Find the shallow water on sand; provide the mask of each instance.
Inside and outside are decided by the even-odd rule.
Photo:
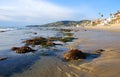
[[[65,62],[62,58],[63,53],[68,50],[65,46],[56,46],[57,50],[54,51],[50,49],[40,49],[36,52],[32,53],[21,54],[17,54],[9,49],[14,46],[21,46],[25,45],[21,42],[24,41],[26,39],[31,38],[37,36],[49,37],[58,36],[63,36],[59,32],[55,30],[50,28],[46,28],[42,27],[43,28],[31,28],[15,30],[0,33],[0,57],[8,57],[8,59],[3,61],[0,61],[0,76],[5,77],[89,77],[91,76],[87,76],[87,74],[91,68],[81,67],[80,64],[88,63],[92,61],[92,59],[85,60],[81,60],[70,62]],[[76,40],[74,41],[76,42],[66,43],[65,45],[73,44],[75,47],[86,52],[93,51],[97,49],[106,48],[118,48],[120,45],[120,38],[119,40],[120,34],[118,33],[113,33],[105,31],[94,30],[90,30],[84,31],[84,29],[80,29],[80,31],[75,33],[74,36],[80,39]],[[52,54],[49,56],[41,56],[40,53],[42,51],[48,51]],[[38,32],[37,33],[35,36],[34,32]]]
[[[11,48],[15,46],[19,47],[20,46],[24,46],[24,43],[21,43],[26,39],[32,38],[38,36],[47,37],[62,36],[61,34],[54,30],[50,30],[49,28],[43,28],[33,29],[35,28],[30,29],[26,28],[27,29],[17,29],[13,30],[0,33],[0,58],[5,57],[7,57],[7,59],[2,61],[0,61],[0,76],[6,77],[10,77],[13,73],[19,73],[30,67],[33,63],[34,65],[34,62],[40,59],[40,53],[38,52],[44,51],[42,50],[52,52],[52,50],[48,49],[44,49],[40,50],[37,52],[32,53],[32,52],[24,54],[18,54],[12,51],[11,52]],[[60,49],[60,46],[58,49],[58,52],[62,51],[65,49]],[[35,31],[38,34],[34,34]],[[56,54],[54,53],[50,53],[54,55]],[[63,48],[62,46],[61,48]]]

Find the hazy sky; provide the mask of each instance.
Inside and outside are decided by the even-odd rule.
[[[59,21],[64,20],[76,20],[89,19],[93,19],[99,17],[98,13],[100,12],[104,14],[106,17],[111,13],[113,13],[120,9],[120,1],[116,0],[0,0],[0,26],[19,26],[27,25],[32,24],[43,24],[51,22]]]

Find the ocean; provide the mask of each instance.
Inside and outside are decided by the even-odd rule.
[[[24,40],[32,38],[39,36],[40,37],[46,37],[44,38],[53,37],[59,37],[63,36],[62,34],[50,27],[31,27],[33,28],[29,27],[1,27],[0,30],[0,58],[5,58],[3,57],[7,58],[6,60],[2,61],[0,61],[0,76],[6,77],[10,77],[12,74],[21,72],[28,68],[33,64],[34,64],[34,62],[40,59],[41,50],[42,51],[48,52],[49,50],[49,54],[52,56],[58,56],[62,53],[58,52],[60,53],[53,52],[53,50],[51,49],[40,48],[39,46],[33,48],[37,50],[37,52],[32,53],[32,52],[24,54],[18,54],[11,50],[12,47],[20,47],[26,45],[23,42]],[[57,48],[57,51],[63,51],[67,49],[64,46],[55,47]],[[36,33],[38,34],[33,34]]]

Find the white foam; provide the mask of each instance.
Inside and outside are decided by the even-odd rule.
[[[0,31],[8,31],[15,30],[13,28],[0,28]]]

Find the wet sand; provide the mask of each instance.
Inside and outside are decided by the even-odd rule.
[[[59,57],[55,56],[40,57],[40,59],[35,62],[35,64],[28,69],[20,73],[16,73],[11,77],[120,77],[120,66],[119,68],[120,62],[120,38],[120,34],[119,32],[109,31],[97,29],[88,28],[86,32],[84,29],[80,29],[80,31],[76,32],[74,35],[74,37],[77,37],[78,39],[71,43],[65,46],[69,49],[73,49],[76,48],[81,50],[85,52],[93,52],[96,50],[101,49],[105,49],[105,50],[101,55],[100,57],[92,59],[84,60],[80,60],[76,61],[66,62],[61,59],[62,58],[61,54]]]

